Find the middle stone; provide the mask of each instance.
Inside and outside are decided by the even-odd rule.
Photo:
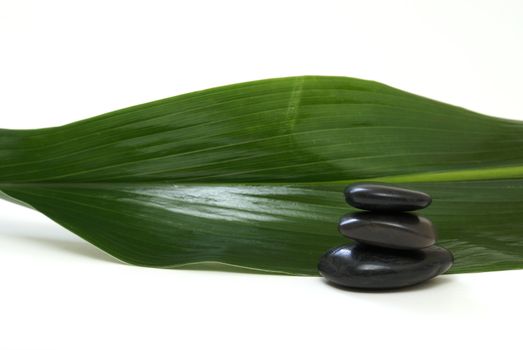
[[[428,247],[434,244],[436,240],[436,233],[431,221],[424,217],[405,213],[388,214],[384,213],[366,212],[359,212],[352,214],[343,216],[340,220],[338,227],[339,232],[343,235],[349,238],[359,242],[377,246],[399,249],[420,249]]]

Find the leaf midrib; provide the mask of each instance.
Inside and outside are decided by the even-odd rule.
[[[299,185],[346,184],[357,182],[370,181],[398,183],[409,182],[445,182],[470,181],[516,179],[523,178],[523,166],[515,166],[513,167],[503,167],[472,169],[441,172],[431,172],[417,173],[369,178],[326,181],[296,182],[271,182],[269,181],[261,182],[189,182],[179,181],[175,182],[161,181],[142,181],[122,182],[118,181],[62,182],[6,182],[0,183],[0,188],[61,186],[68,187],[87,187],[103,185],[118,186],[141,185],[177,185],[192,186],[233,185],[250,186],[263,185],[280,186]]]

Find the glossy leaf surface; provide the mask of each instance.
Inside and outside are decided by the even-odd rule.
[[[523,264],[523,153],[522,123],[493,118],[410,94],[378,83],[348,78],[311,76],[263,80],[200,91],[125,109],[60,127],[34,130],[0,130],[0,195],[30,206],[119,259],[133,264],[164,267],[188,266],[205,267],[214,262],[268,272],[315,275],[318,258],[328,249],[348,241],[336,232],[339,216],[354,210],[345,205],[343,190],[347,184],[361,180],[393,182],[432,194],[433,204],[422,212],[435,223],[440,243],[455,254],[455,265],[449,272],[466,272],[521,268]]]

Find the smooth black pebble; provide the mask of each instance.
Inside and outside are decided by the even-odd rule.
[[[372,211],[411,211],[425,208],[430,205],[432,200],[427,193],[387,185],[377,184],[367,184],[361,183],[351,185],[346,188],[344,192],[346,201],[349,205],[360,209]]]
[[[420,250],[397,250],[356,243],[343,245],[332,249],[321,257],[318,265],[318,269],[321,275],[331,282],[338,285],[351,288],[374,289],[390,289],[411,286],[428,280],[447,271],[453,265],[453,256],[449,251],[436,245]]]
[[[349,238],[360,242],[383,247],[399,249],[420,249],[428,247],[434,244],[436,240],[436,233],[431,221],[424,217],[405,213],[398,213],[394,214],[370,212],[360,212],[344,216],[340,220],[338,227],[339,232],[343,235]]]

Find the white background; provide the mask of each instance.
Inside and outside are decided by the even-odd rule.
[[[31,128],[55,126],[135,104],[218,85],[272,77],[308,74],[350,76],[377,80],[399,88],[490,115],[523,119],[523,1],[510,1],[267,1],[55,1],[0,0],[0,128]],[[397,292],[361,293],[338,290],[325,284],[321,279],[213,272],[149,269],[123,265],[36,212],[5,202],[0,202],[0,349],[190,349],[194,348],[259,349],[399,348],[404,349],[480,348],[521,349],[521,321],[523,310],[523,270],[500,272],[441,276],[425,285]]]

